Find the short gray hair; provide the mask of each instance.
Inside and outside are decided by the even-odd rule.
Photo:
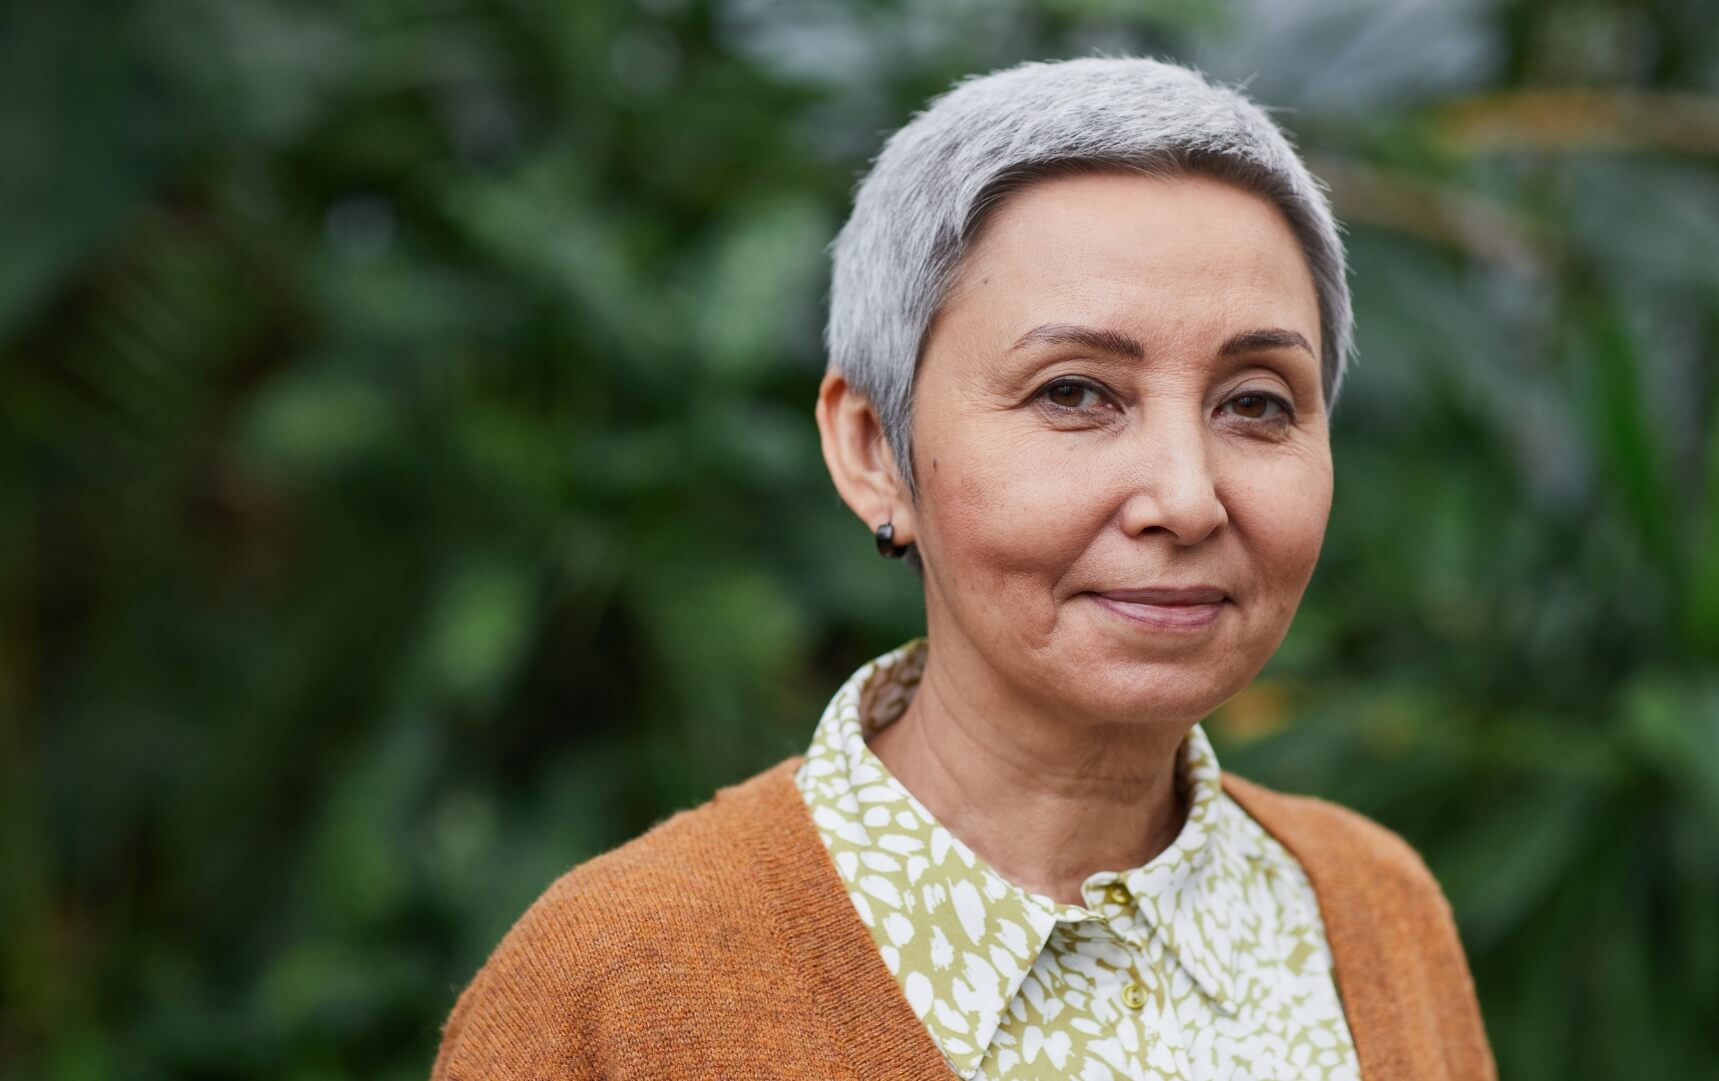
[[[1222,179],[1270,200],[1284,213],[1303,249],[1316,289],[1322,336],[1322,385],[1328,410],[1334,408],[1352,347],[1353,323],[1344,249],[1321,182],[1309,172],[1277,125],[1239,90],[1210,83],[1202,73],[1171,63],[1140,57],[1091,57],[1055,62],[1030,62],[959,81],[889,138],[856,191],[852,213],[832,245],[831,307],[825,337],[830,366],[872,401],[910,493],[916,493],[910,438],[913,386],[926,333],[947,294],[962,257],[989,213],[1009,193],[1048,175],[1122,168],[1157,175],[1198,174]]]

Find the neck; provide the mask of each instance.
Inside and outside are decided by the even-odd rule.
[[[1065,903],[1082,904],[1081,883],[1095,871],[1122,871],[1149,861],[1173,842],[1186,819],[1186,804],[1176,782],[1177,751],[1192,724],[1135,717],[1125,722],[1073,717],[1014,688],[978,659],[944,647],[942,637],[930,654],[915,696],[902,716],[867,741],[871,750],[936,819],[1010,883]]]

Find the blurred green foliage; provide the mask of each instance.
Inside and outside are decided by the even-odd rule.
[[[823,702],[853,666],[921,629],[917,586],[843,509],[826,479],[812,425],[828,241],[879,138],[959,74],[1099,48],[1190,60],[1273,105],[1332,189],[1352,247],[1361,357],[1334,418],[1337,499],[1323,560],[1291,635],[1262,678],[1210,721],[1226,766],[1271,785],[1338,798],[1401,831],[1426,853],[1456,908],[1506,1078],[1719,1077],[1719,153],[1719,18],[1695,3],[993,2],[359,0],[332,8],[280,0],[14,6],[0,24],[0,993],[0,1074],[14,1078],[423,1077],[454,994],[525,905],[560,871],[804,746]]]

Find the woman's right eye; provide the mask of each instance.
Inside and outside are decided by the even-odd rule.
[[[1082,411],[1096,405],[1101,395],[1097,389],[1087,383],[1066,379],[1054,381],[1042,389],[1041,395],[1054,406],[1063,409]]]

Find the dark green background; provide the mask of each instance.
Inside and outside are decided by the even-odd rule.
[[[422,1078],[456,989],[556,873],[804,746],[826,698],[858,663],[921,630],[916,584],[839,504],[822,467],[812,417],[830,238],[879,139],[954,77],[1022,59],[1129,51],[1193,61],[1271,105],[1332,189],[1351,249],[1361,353],[1334,419],[1337,498],[1322,562],[1289,638],[1260,681],[1208,722],[1225,765],[1266,784],[1338,798],[1400,831],[1424,851],[1455,904],[1504,1076],[1515,1079],[1719,1077],[1719,77],[1719,17],[1704,3],[1006,2],[363,0],[9,5],[0,24],[0,1075],[15,1078]]]

